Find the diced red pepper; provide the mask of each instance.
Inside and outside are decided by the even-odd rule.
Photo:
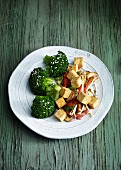
[[[64,106],[76,106],[74,105],[81,103],[77,100],[75,99],[70,101]]]
[[[81,68],[82,67],[78,65],[78,72]]]
[[[93,76],[89,78],[88,82],[86,82],[84,88],[84,92],[86,92],[89,86],[92,82],[94,80],[94,76]]]
[[[86,115],[88,112],[89,114],[89,110],[87,109],[81,113]]]
[[[79,120],[89,112],[89,110],[87,109],[80,114],[77,113],[76,115],[76,119],[80,119]]]
[[[66,87],[67,87],[67,80],[68,82],[67,77],[67,72],[64,72],[63,77],[63,86]]]
[[[66,110],[66,114],[70,116],[72,116],[70,113],[72,112],[68,110],[67,112]]]
[[[81,110],[82,108],[82,104],[80,102],[77,107],[76,111],[77,115]]]
[[[71,87],[71,79],[70,81],[67,77],[67,87]]]
[[[78,89],[78,94],[82,89],[82,84]]]

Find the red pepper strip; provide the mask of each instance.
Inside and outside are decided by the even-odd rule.
[[[84,88],[84,92],[86,92],[89,86],[94,79],[94,76],[93,76],[89,78],[88,82],[86,82]]]
[[[71,82],[67,77],[67,87],[71,87]]]
[[[72,116],[70,113],[72,112],[70,111],[66,111],[66,114],[70,116]]]
[[[80,112],[82,108],[82,104],[80,103],[79,103],[76,110],[76,113],[79,113]]]
[[[64,106],[76,106],[74,105],[81,103],[77,100],[75,99],[70,101]]]
[[[67,85],[67,72],[64,72],[63,77],[63,86],[66,87]]]
[[[78,89],[78,94],[82,89],[82,84]]]
[[[87,109],[80,114],[77,113],[76,115],[76,119],[80,119],[79,120],[89,112],[89,110]]]
[[[81,68],[82,67],[78,65],[78,72]]]

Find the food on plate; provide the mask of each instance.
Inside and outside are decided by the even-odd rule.
[[[42,90],[44,95],[47,95],[53,97],[55,99],[57,99],[59,96],[59,92],[61,88],[61,87],[56,84],[55,83],[54,79],[50,78],[45,78],[42,83]]]
[[[45,118],[50,116],[53,115],[56,109],[54,100],[51,98],[49,97],[51,96],[36,96],[34,100],[33,101],[32,108],[31,106],[32,112],[32,116],[36,117],[37,118]]]
[[[75,88],[79,88],[81,86],[82,82],[82,78],[79,76],[77,77],[73,77],[71,80],[71,85]]]
[[[66,106],[66,102],[62,96],[61,98],[60,98],[55,101],[58,108],[62,108],[65,104]]]
[[[48,72],[50,76],[51,77],[55,77],[53,78],[61,76],[66,70],[67,72],[68,64],[69,66],[68,60],[65,54],[66,53],[64,53],[60,51],[58,51],[58,54],[53,56],[49,56],[47,54],[44,59],[44,61],[46,65],[46,69]]]
[[[74,58],[74,64],[79,66],[81,69],[84,65],[84,61],[83,57],[78,57]]]
[[[54,79],[53,78],[49,78],[47,72],[40,67],[39,68],[35,68],[31,73],[29,80],[29,82],[30,88],[33,93],[33,94],[38,95],[48,95],[52,97],[52,96],[56,99],[58,98],[60,89],[61,89],[60,86],[59,86],[56,84]]]
[[[58,107],[58,102],[61,106],[59,110],[59,115],[61,115],[61,111],[64,110],[66,113],[66,117],[64,120],[67,122],[69,122],[73,120],[74,119],[79,119],[79,120],[84,116],[88,114],[91,114],[91,109],[94,109],[99,105],[100,101],[95,95],[95,91],[93,88],[93,86],[95,83],[99,78],[97,73],[95,72],[91,72],[86,70],[85,71],[83,67],[84,65],[84,61],[83,57],[77,57],[75,58],[74,59],[74,63],[73,65],[69,65],[68,68],[67,72],[64,72],[63,76],[63,80],[60,82],[61,88],[60,92],[60,96],[63,96],[58,100],[57,99],[56,103]],[[58,116],[55,115],[59,120]],[[63,104],[61,105],[62,102]]]
[[[68,71],[74,70],[76,73],[78,70],[78,64],[74,64],[76,65],[69,65],[68,67]]]
[[[67,58],[66,56],[63,52],[59,51],[57,55],[51,56],[45,56],[44,61],[46,65],[46,70],[44,70],[40,67],[33,70],[30,76],[29,82],[31,91],[35,94],[41,96],[36,96],[33,102],[32,109],[32,115],[37,118],[44,118],[50,116],[54,114],[57,119],[62,122],[63,121],[69,122],[75,119],[79,120],[84,116],[88,114],[91,114],[91,109],[95,109],[99,105],[100,101],[97,97],[96,95],[96,91],[97,90],[93,89],[93,86],[99,78],[97,73],[95,72],[91,72],[87,70],[84,69],[84,58],[82,57],[75,57],[74,59],[74,63],[70,65],[69,66]],[[52,77],[54,78],[49,78]]]
[[[66,115],[66,118],[64,120],[67,122],[71,122],[73,118]]]
[[[88,104],[90,102],[91,98],[89,95],[81,91],[80,92],[77,97],[77,100],[82,103],[84,104]]]
[[[42,83],[44,79],[48,77],[48,73],[40,67],[36,68],[31,72],[31,74],[29,80],[29,85],[31,90],[33,94],[38,95],[44,95],[42,94],[46,92],[42,91]]]
[[[67,73],[67,78],[71,80],[73,77],[78,77],[79,75],[75,72],[77,71],[71,70]]]
[[[68,88],[64,87],[61,87],[60,92],[60,96],[62,96],[64,98],[68,98],[70,95],[72,91]]]
[[[66,113],[63,109],[59,109],[55,114],[56,117],[61,121],[63,121],[66,117]]]
[[[90,108],[94,108],[93,109],[97,107],[99,103],[100,102],[98,98],[94,96],[89,97],[91,98],[91,99],[88,104]]]

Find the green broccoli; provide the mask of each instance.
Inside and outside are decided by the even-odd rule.
[[[55,83],[54,79],[50,78],[45,78],[42,83],[42,91],[45,91],[46,96],[48,94],[46,93],[53,91],[53,87]]]
[[[59,98],[59,92],[61,88],[59,85],[55,84],[55,83],[54,79],[50,78],[45,78],[42,83],[42,91],[46,92],[45,93],[45,95],[47,95],[53,97],[54,101],[55,100]]]
[[[63,52],[59,51],[58,50],[58,54],[53,56],[50,56],[46,55],[44,59],[45,65],[46,63],[46,68],[48,72],[48,73],[50,76],[55,78],[56,77],[62,76],[62,74],[67,70],[68,64],[69,66],[68,60],[66,56]]]
[[[55,84],[53,88],[53,94],[54,100],[57,100],[59,97],[59,92],[61,88],[59,85]]]
[[[42,83],[44,79],[48,77],[48,73],[40,67],[36,68],[32,71],[30,76],[29,81],[30,88],[33,93],[33,94],[38,95],[45,95],[45,92],[46,91],[42,90]]]
[[[53,78],[48,78],[48,75],[46,71],[39,67],[39,68],[34,69],[31,73],[29,80],[29,82],[30,88],[33,93],[33,94],[37,95],[41,95],[44,96],[48,95],[54,98],[55,99],[57,99],[59,95],[60,85],[59,87],[56,83],[55,85],[55,82]]]
[[[54,113],[56,109],[54,100],[48,96],[36,96],[34,100],[33,99],[33,104],[31,108],[32,110],[32,116],[36,117],[37,118],[45,118],[51,116],[53,113],[54,115]]]

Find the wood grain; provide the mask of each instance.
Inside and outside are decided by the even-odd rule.
[[[86,0],[57,0],[59,1],[51,0],[0,0],[0,66],[1,70],[0,97],[0,170],[72,170],[117,170],[121,169],[121,99],[120,95],[121,85],[121,6],[121,1],[106,0],[108,1]],[[110,71],[114,81],[115,87],[115,93],[114,102],[109,112],[106,117],[98,127],[90,133],[84,136],[68,140],[57,140],[47,139],[34,133],[21,123],[14,115],[10,108],[8,99],[7,88],[9,78],[12,72],[21,60],[29,53],[36,49],[51,45],[62,45],[69,46],[86,50],[95,54],[103,61]]]

